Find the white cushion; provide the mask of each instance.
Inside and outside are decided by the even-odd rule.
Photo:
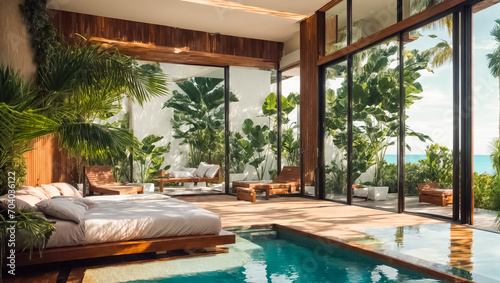
[[[194,174],[197,169],[198,168],[183,168],[183,171],[188,172],[192,175],[194,176]]]
[[[176,178],[190,178],[194,176],[189,172],[183,171],[182,171],[173,171],[172,174],[173,177]]]
[[[42,188],[37,187],[37,188],[29,186],[21,186],[19,190],[16,191],[16,195],[26,194],[27,195],[31,195],[38,198],[40,200],[44,200],[49,199],[49,197]]]
[[[62,196],[68,196],[79,197],[81,198],[82,196],[78,190],[73,186],[67,183],[59,182],[57,183],[53,183],[51,184],[59,190]]]
[[[219,168],[219,165],[210,165],[210,167],[205,174],[206,177],[210,178],[214,178]]]
[[[42,184],[41,187],[50,198],[53,198],[55,196],[60,196],[61,194],[58,188],[52,185],[48,185]]]
[[[67,198],[56,198],[48,200],[41,201],[35,205],[39,210],[50,216],[61,219],[75,221],[73,222],[80,223],[84,218],[85,214],[88,209],[88,206],[81,202],[74,202]]]
[[[210,169],[211,165],[203,162],[201,162],[199,166],[196,170],[194,174],[195,177],[204,177],[206,172]]]

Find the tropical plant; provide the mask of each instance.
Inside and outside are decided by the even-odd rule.
[[[189,150],[188,167],[197,167],[201,161],[216,160],[222,161],[224,154],[224,83],[222,79],[199,77],[195,77],[176,84],[182,91],[173,90],[173,95],[166,103],[165,101],[163,108],[174,108],[174,115],[171,120],[171,124],[174,131],[174,138],[182,140],[180,144],[185,144],[189,145]],[[238,102],[237,97],[231,92],[228,100],[231,102]]]
[[[453,160],[452,151],[446,147],[436,144],[432,144],[427,146],[426,151],[426,160],[419,160],[419,164],[421,165],[422,175],[426,182],[435,182],[439,184],[441,188],[447,189],[451,189],[453,185]]]
[[[231,133],[230,140],[230,146],[231,150],[230,159],[230,173],[244,173],[246,166],[252,158],[254,154],[254,150],[249,141],[245,139],[239,132]]]
[[[0,281],[1,279],[1,272],[4,265],[4,257],[10,231],[12,223],[14,223],[15,233],[22,233],[24,241],[22,247],[22,251],[29,250],[31,256],[34,249],[37,248],[41,258],[43,249],[46,247],[48,241],[55,229],[54,222],[48,221],[40,216],[40,213],[26,210],[19,210],[12,214],[13,218],[9,217],[4,210],[0,215],[0,269]],[[20,245],[20,242],[16,240],[16,245]],[[8,223],[5,218],[10,218]]]
[[[354,182],[373,165],[375,170],[373,185],[380,185],[382,180],[386,149],[393,144],[399,135],[399,75],[398,66],[394,64],[397,60],[397,46],[390,42],[372,48],[354,57],[353,72],[353,145],[352,178]],[[344,79],[337,90],[330,89],[326,90],[326,103],[325,132],[332,137],[333,144],[339,150],[343,160],[347,160],[347,80]],[[418,81],[421,75],[419,71],[427,69],[431,57],[429,51],[421,52],[412,50],[404,52],[406,64],[404,76],[404,83],[406,94],[405,107],[408,108],[421,98],[418,94],[422,92],[422,87]],[[327,73],[330,79],[334,79],[340,76],[345,78],[347,70],[345,65],[333,65]],[[414,136],[423,141],[430,140],[429,136],[413,131],[408,126],[405,130],[407,136]]]
[[[500,19],[497,19],[494,27],[490,33],[490,35],[494,37],[494,39],[496,42],[496,46],[493,52],[486,55],[487,56],[488,64],[488,68],[489,68],[492,75],[494,77],[498,78],[499,82],[499,88],[500,86]],[[499,138],[500,136],[500,123],[499,125]],[[499,90],[499,100],[500,98],[500,88]],[[499,118],[500,120],[500,116],[499,114]]]
[[[156,146],[155,144],[163,139],[163,136],[148,135],[141,142],[141,147],[134,154],[134,160],[138,167],[138,178],[140,183],[145,183],[150,182],[157,176],[159,171],[164,170],[170,169],[171,165],[168,165],[162,168],[165,158],[166,157],[162,156],[170,151],[170,143],[165,146]]]
[[[259,180],[263,179],[266,168],[268,167],[270,150],[269,146],[270,142],[270,136],[274,136],[273,135],[268,126],[254,125],[254,122],[250,119],[246,119],[243,124],[242,130],[253,149],[254,153],[250,160],[249,164],[256,169],[257,176]]]

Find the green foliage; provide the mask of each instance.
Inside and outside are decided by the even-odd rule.
[[[347,169],[345,165],[341,163],[342,164],[336,164],[337,157],[335,157],[330,164],[326,165],[325,169],[325,173],[327,177],[325,181],[325,186],[326,194],[345,195],[347,187]]]
[[[31,45],[35,53],[34,61],[38,68],[47,64],[48,60],[56,51],[60,46],[60,44],[57,36],[57,32],[51,20],[46,7],[47,1],[45,0],[25,0],[24,3],[20,5],[20,10],[28,29],[28,31],[31,36]]]
[[[378,45],[358,54],[354,57],[353,72],[353,157],[352,180],[356,180],[371,167],[375,166],[375,175],[371,184],[379,186],[384,182],[384,168],[385,156],[387,148],[394,144],[399,134],[399,69],[396,55],[398,48],[392,42]],[[337,157],[343,160],[347,160],[347,69],[345,65],[335,65],[327,69],[327,79],[334,80],[340,77],[342,81],[338,89],[327,89],[326,94],[325,132],[332,138],[333,143],[340,153]],[[404,86],[406,91],[405,107],[408,108],[421,98],[418,94],[422,92],[422,87],[418,81],[421,75],[419,72],[428,68],[430,57],[429,51],[420,53],[416,50],[404,52],[405,58]],[[429,136],[415,132],[406,127],[406,136],[417,136],[422,141],[430,140]]]
[[[419,163],[421,166],[422,175],[426,182],[435,182],[439,184],[441,188],[446,189],[451,189],[453,185],[453,160],[452,151],[446,147],[437,144],[433,144],[426,147],[426,160],[420,160]]]
[[[230,140],[231,153],[230,156],[230,165],[231,163],[230,172],[233,173],[243,173],[245,170],[246,164],[249,163],[254,154],[254,150],[249,141],[243,138],[243,137],[240,133],[236,132],[237,133],[231,133]]]
[[[474,175],[473,189],[474,191],[474,207],[492,210],[500,211],[500,180],[497,174],[495,177],[488,174],[479,174],[475,172]]]
[[[491,73],[494,77],[500,78],[500,19],[497,19],[494,27],[490,34],[494,39],[496,42],[496,46],[494,51],[493,52],[486,55],[487,56],[488,64],[488,68],[490,69]]]
[[[263,179],[265,171],[267,167],[269,151],[270,138],[273,134],[267,125],[262,126],[260,125],[254,125],[254,123],[251,119],[246,119],[243,124],[242,130],[250,144],[254,152],[251,158],[249,164],[255,168],[259,180]]]
[[[222,161],[224,154],[224,84],[222,79],[199,77],[195,77],[176,84],[182,91],[173,90],[173,96],[162,106],[165,108],[174,108],[174,115],[171,120],[171,124],[174,131],[174,138],[182,140],[181,144],[188,144],[190,149],[189,154],[188,167],[197,167],[201,161],[217,160]],[[238,100],[235,95],[230,93],[230,102],[237,102]]]
[[[46,247],[48,241],[55,229],[54,222],[48,221],[41,216],[40,213],[26,210],[20,210],[14,213],[14,218],[9,220],[15,223],[16,234],[22,234],[24,240],[22,248],[22,251],[29,250],[31,256],[34,249],[37,248],[41,258],[42,254],[42,250]],[[1,256],[0,265],[0,273],[3,266],[6,246],[9,233],[8,229],[11,224],[6,222],[7,215],[4,210],[0,215],[0,258]],[[20,242],[16,240],[16,245],[20,245]]]
[[[166,157],[162,156],[170,151],[170,143],[166,146],[156,146],[155,144],[164,138],[161,136],[149,135],[144,138],[141,142],[141,146],[138,150],[134,152],[134,160],[138,166],[139,174],[139,182],[144,183],[151,182],[154,178],[158,176],[158,172],[162,170],[168,170],[172,165],[168,165],[162,168],[163,163],[165,158]]]
[[[406,163],[405,166],[405,195],[410,196],[418,196],[419,194],[418,188],[417,185],[419,183],[425,183],[426,181],[424,177],[423,176],[421,166],[419,163]]]

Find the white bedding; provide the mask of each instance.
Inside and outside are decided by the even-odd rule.
[[[165,200],[163,196],[133,195],[132,197],[126,196],[110,196],[89,198],[98,204],[87,211],[84,221],[79,225],[70,221],[57,220],[56,231],[49,240],[47,247],[56,247],[133,240],[178,236],[199,235],[218,234],[221,230],[221,224],[220,217],[216,214],[184,201],[171,198]]]

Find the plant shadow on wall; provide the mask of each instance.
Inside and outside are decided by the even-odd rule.
[[[389,186],[392,193],[396,189],[394,179],[389,172],[398,172],[384,160],[387,149],[396,143],[399,133],[399,69],[397,57],[398,46],[391,41],[371,48],[354,56],[353,69],[353,142],[352,179],[354,183],[369,170],[373,170],[373,177],[371,181],[364,184],[376,186]],[[327,79],[343,78],[341,85],[337,90],[327,89],[326,94],[325,133],[330,136],[337,151],[335,157],[326,168],[327,178],[327,194],[345,194],[347,187],[346,181],[347,171],[347,82],[347,66],[338,64],[327,68]],[[431,56],[429,51],[420,52],[416,50],[404,51],[405,63],[404,81],[405,91],[405,108],[408,108],[423,97],[417,95],[422,92],[422,87],[418,81],[421,75],[418,71],[427,70]],[[416,136],[423,142],[431,140],[429,136],[414,131],[406,126],[405,132],[407,136]],[[407,144],[407,150],[411,149]]]
[[[171,123],[174,133],[173,137],[177,139],[181,139],[181,145],[185,144],[189,146],[188,159],[188,163],[186,167],[198,167],[200,162],[217,161],[222,165],[224,164],[225,145],[224,136],[224,116],[225,112],[224,107],[225,100],[224,85],[223,79],[199,77],[195,77],[176,84],[182,91],[173,90],[173,96],[164,104],[164,108],[174,108],[174,114]],[[230,103],[238,101],[237,97],[231,92],[229,98]]]

